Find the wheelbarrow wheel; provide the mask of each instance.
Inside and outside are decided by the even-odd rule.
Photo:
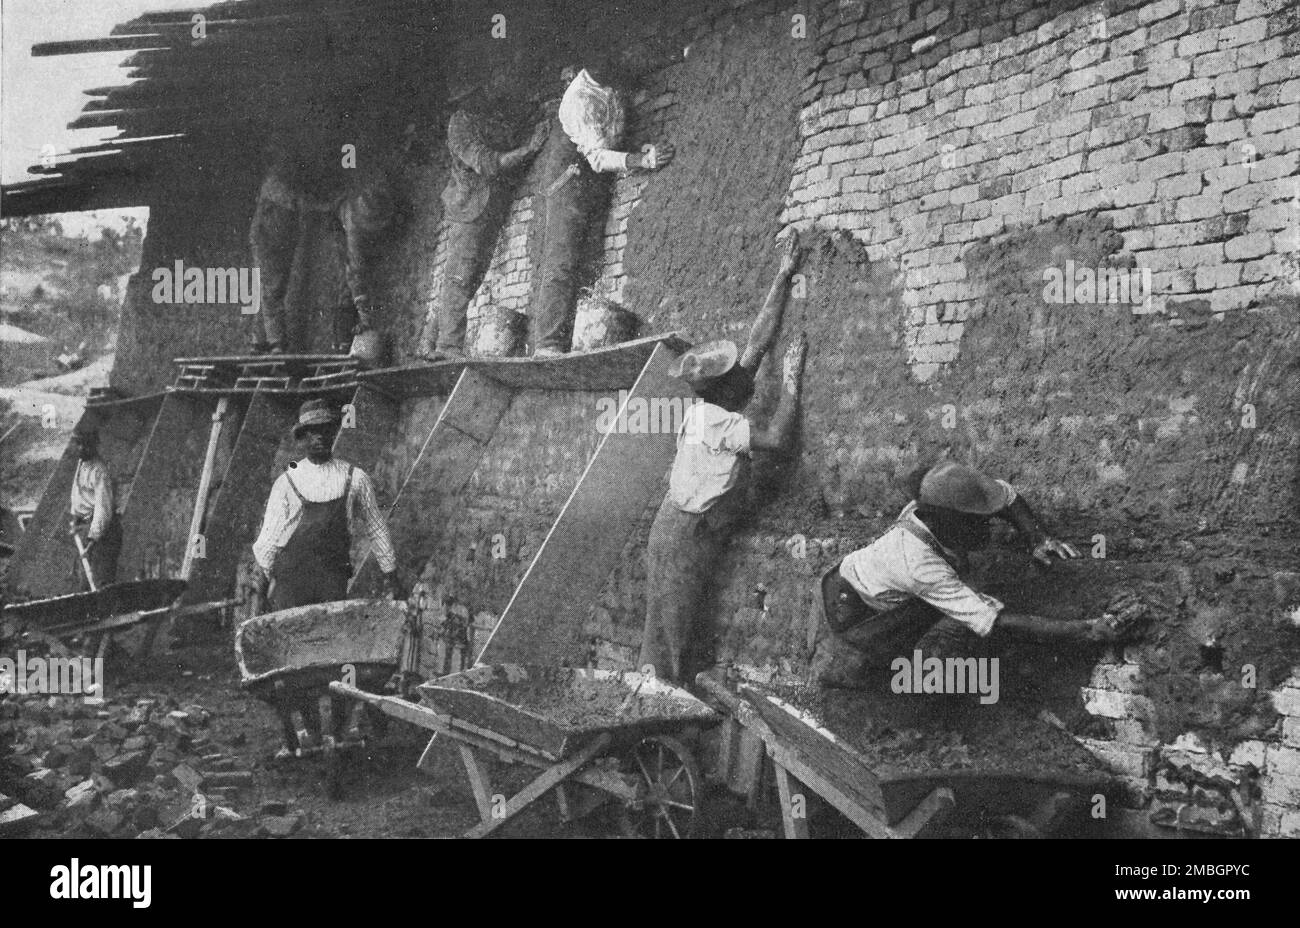
[[[646,738],[629,749],[625,759],[625,771],[635,783],[636,798],[623,805],[620,817],[621,830],[627,837],[644,838],[688,838],[694,835],[699,821],[703,782],[698,765],[691,751],[679,740],[670,736],[659,735]]]

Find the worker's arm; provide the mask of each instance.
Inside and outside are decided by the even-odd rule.
[[[1082,556],[1074,547],[1051,536],[1021,494],[1017,494],[1012,503],[996,515],[1010,522],[1025,540],[1031,551],[1033,557],[1045,565],[1052,564],[1052,554],[1063,560],[1077,558]]]
[[[802,253],[797,232],[792,229],[786,241],[780,267],[761,310],[751,329],[749,339],[739,363],[743,367],[753,372],[757,371],[764,357],[776,341],[788,293],[790,279],[798,265]]]
[[[371,481],[365,472],[358,469],[354,472],[351,496],[353,518],[359,522],[361,531],[370,542],[372,552],[384,576],[386,589],[396,598],[401,598],[396,569],[396,556],[387,522],[379,506]]]
[[[527,142],[522,146],[504,153],[500,157],[500,169],[507,171],[512,170],[525,163],[536,155],[544,145],[549,133],[549,121],[544,120],[536,124]]]
[[[96,464],[93,476],[94,484],[94,511],[91,523],[87,533],[87,550],[101,539],[113,515],[113,492],[111,478],[106,465],[101,461]]]
[[[496,150],[484,140],[471,114],[459,109],[449,120],[447,135],[447,145],[453,156],[472,170],[487,179],[491,179],[501,172],[514,169],[536,154],[545,142],[548,127],[543,121],[535,128],[527,143],[517,148],[505,151]]]
[[[1012,613],[1002,610],[996,621],[994,630],[1013,639],[1028,641],[1046,641],[1084,643],[1108,643],[1118,640],[1119,634],[1106,617],[1090,620],[1056,620],[1032,614]]]
[[[802,333],[792,342],[787,350],[784,361],[782,394],[775,412],[766,428],[752,430],[750,444],[752,448],[774,450],[786,448],[792,439],[797,415],[803,368],[806,356],[807,344],[806,336]]]
[[[256,567],[255,578],[263,594],[269,584],[276,559],[283,546],[282,541],[286,536],[294,519],[291,509],[293,498],[287,487],[287,478],[282,475],[275,483],[270,494],[259,534],[252,546]]]

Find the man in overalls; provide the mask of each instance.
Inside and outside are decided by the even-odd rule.
[[[340,426],[340,413],[325,399],[312,399],[303,404],[292,434],[304,447],[307,456],[292,463],[273,485],[259,536],[253,545],[258,593],[273,611],[346,599],[351,572],[350,552],[353,533],[358,530],[367,538],[383,574],[388,592],[400,599],[395,555],[386,521],[379,508],[371,481],[363,470],[332,456],[332,447]],[[291,718],[291,708],[281,712],[285,743],[280,756],[298,753],[311,745],[301,745]],[[310,700],[299,706],[309,734],[318,745],[321,739],[320,709]],[[341,738],[347,710],[346,701],[331,699],[333,734]]]
[[[662,141],[646,152],[619,151],[625,127],[625,109],[617,91],[607,84],[614,69],[607,60],[592,61],[574,75],[570,67],[561,76],[567,85],[541,157],[540,190],[544,213],[544,235],[534,314],[533,339],[534,357],[554,357],[570,351],[576,306],[577,275],[593,209],[599,205],[604,186],[599,175],[615,172],[652,171],[668,165],[676,154],[673,145]]]
[[[754,377],[766,353],[776,341],[790,280],[799,259],[798,239],[792,234],[780,268],[742,356],[733,341],[717,341],[700,345],[683,355],[672,373],[690,384],[702,401],[689,407],[681,426],[668,491],[652,524],[647,551],[647,610],[639,667],[651,666],[658,678],[685,683],[707,662],[697,629],[703,624],[708,591],[719,557],[745,510],[749,459],[752,449],[784,449],[793,438],[806,346],[804,335],[792,340],[784,359],[782,397],[768,427],[760,428],[742,412],[754,393]]]
[[[849,554],[822,576],[821,591],[829,634],[823,633],[813,654],[812,671],[817,681],[827,686],[869,687],[872,679],[889,680],[887,669],[897,657],[909,657],[917,647],[928,657],[966,657],[976,637],[1021,638],[1072,645],[1113,643],[1128,633],[1123,622],[1110,614],[1094,620],[1057,620],[1005,611],[1002,603],[969,587],[961,578],[968,565],[967,554],[988,544],[992,516],[1009,521],[1025,541],[1032,556],[1043,564],[1080,557],[1078,550],[1048,534],[1023,497],[1007,481],[991,479],[973,468],[948,460],[913,472],[907,481],[914,500],[903,509],[894,525],[869,545]]]

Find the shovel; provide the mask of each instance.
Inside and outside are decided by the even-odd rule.
[[[89,559],[88,551],[81,537],[77,532],[74,524],[70,529],[74,544],[78,552],[81,565],[87,581],[92,592],[98,590],[98,586],[94,578]]]

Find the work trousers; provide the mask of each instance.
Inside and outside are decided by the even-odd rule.
[[[567,352],[571,347],[576,305],[576,296],[579,269],[593,209],[601,200],[606,187],[605,180],[583,163],[573,165],[572,172],[554,182],[548,194],[544,189],[544,234],[537,295],[534,305],[533,347]]]
[[[390,224],[394,213],[391,195],[385,183],[376,179],[339,201],[329,214],[330,229],[342,271],[332,322],[332,340],[335,345],[347,343],[355,324],[357,307],[369,307],[373,301],[375,246]],[[289,206],[260,195],[250,232],[250,242],[254,263],[259,268],[262,287],[261,313],[265,343],[289,349],[290,326],[286,306],[292,270],[310,208]]]
[[[840,574],[837,566],[823,575],[821,587],[823,614],[811,664],[812,675],[821,685],[854,688],[876,688],[875,684],[889,681],[888,667],[895,658],[912,656],[914,649],[919,648],[928,656],[941,657],[968,652],[976,637],[968,628],[924,601],[916,600],[880,612],[863,601],[851,585]]]
[[[684,512],[666,496],[652,524],[647,551],[647,610],[639,666],[653,665],[655,676],[673,682],[687,682],[709,663],[700,633],[706,621],[705,611],[711,581],[716,580],[716,568],[731,532],[731,525],[720,505],[703,513]]]
[[[442,280],[438,300],[436,349],[463,350],[466,336],[468,306],[482,282],[490,263],[495,243],[508,211],[507,191],[494,189],[483,211],[476,217],[467,221],[449,220]]]

